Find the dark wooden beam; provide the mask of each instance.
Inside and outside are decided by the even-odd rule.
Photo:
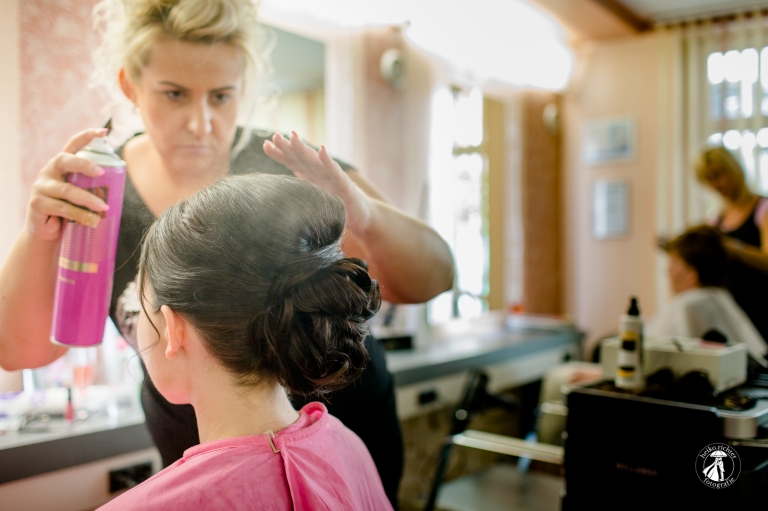
[[[715,24],[732,22],[737,20],[738,16],[735,14],[721,14],[708,17],[706,16],[693,18],[682,21],[666,21],[661,23],[660,25],[670,29],[676,26],[701,25],[706,22]],[[757,16],[768,17],[768,9],[757,9],[752,11],[744,12],[743,16],[748,19]]]
[[[638,32],[643,32],[651,29],[652,25],[651,21],[644,18],[639,15],[618,0],[591,0],[613,14]]]

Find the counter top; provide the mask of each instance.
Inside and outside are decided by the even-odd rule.
[[[548,328],[512,325],[501,328],[480,328],[434,340],[426,347],[414,350],[387,352],[387,366],[395,378],[397,387],[452,374],[465,370],[477,368],[523,356],[578,343],[582,335],[579,331],[571,327]]]
[[[387,352],[387,364],[399,387],[529,355],[562,348],[579,343],[582,333],[571,326],[558,324],[540,324],[523,321],[513,322],[499,316],[490,315],[482,320],[455,322],[434,331],[428,346],[406,351]],[[153,443],[144,423],[144,416],[139,407],[133,407],[112,418],[104,411],[86,420],[45,432],[8,432],[0,435],[0,484],[152,447]]]
[[[151,447],[154,445],[144,423],[144,413],[140,410],[131,410],[112,417],[103,412],[85,420],[44,432],[29,432],[13,431],[0,435],[0,484],[79,465]]]

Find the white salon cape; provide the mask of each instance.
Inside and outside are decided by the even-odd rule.
[[[688,290],[675,295],[669,304],[664,306],[648,324],[645,330],[646,335],[656,335],[700,338],[709,330],[716,329],[728,339],[729,344],[744,343],[750,353],[756,358],[765,355],[768,350],[768,346],[751,321],[737,304],[730,293],[725,288],[713,287],[702,287]]]

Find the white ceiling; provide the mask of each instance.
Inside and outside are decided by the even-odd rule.
[[[567,82],[573,65],[573,52],[567,45],[563,28],[549,15],[526,0],[381,0],[260,0],[260,14],[262,21],[276,27],[328,41],[354,33],[367,27],[401,26],[409,43],[445,66],[463,85],[478,85],[495,81],[509,85],[561,90]],[[277,53],[282,45],[278,37]],[[275,54],[273,61],[278,63],[279,57]],[[281,76],[276,66],[275,77]],[[300,46],[308,44],[306,38]]]
[[[768,8],[768,1],[748,0],[620,0],[620,2],[642,17],[654,21],[665,21],[735,13],[753,10],[757,8]]]

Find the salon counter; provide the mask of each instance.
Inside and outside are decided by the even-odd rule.
[[[576,353],[582,334],[571,326],[558,324],[512,323],[496,315],[483,320],[453,324],[433,332],[429,343],[414,350],[387,352],[387,362],[397,385],[398,413],[402,419],[417,415],[430,407],[420,397],[425,390],[434,392],[442,403],[457,399],[469,369],[484,368],[491,378],[491,387],[504,388],[523,384],[540,379],[549,367]],[[133,453],[154,451],[141,410],[133,409],[112,418],[105,412],[78,423],[49,432],[7,432],[0,435],[0,501],[4,500],[4,490],[26,478],[70,470],[109,459],[118,460]]]
[[[110,490],[110,471],[150,464],[154,473],[162,468],[160,457],[145,426],[143,412],[137,408],[128,410],[121,410],[116,417],[108,415],[106,411],[97,413],[85,420],[53,427],[48,431],[11,431],[0,434],[0,510],[46,511],[52,509],[63,511],[79,511],[95,509],[115,496]]]
[[[506,325],[499,325],[497,321],[473,324],[469,323],[456,325],[453,329],[442,329],[439,337],[433,337],[428,345],[420,349],[387,352],[387,362],[388,368],[395,378],[398,387],[412,384],[456,373],[461,371],[489,366],[513,359],[554,351],[572,351],[583,335],[570,325],[546,324],[523,321]]]
[[[527,384],[540,379],[549,368],[568,359],[578,358],[583,333],[570,324],[547,318],[519,316],[508,317],[490,312],[481,319],[469,321],[457,321],[433,330],[427,343],[416,349],[387,352],[388,367],[395,379],[396,385],[398,416],[403,420],[429,411],[435,407],[458,401],[469,371],[482,368],[489,377],[489,389],[494,392]]]
[[[84,421],[42,432],[38,431],[33,432],[13,431],[0,435],[0,485],[17,480],[125,454],[154,447],[153,443],[144,423],[144,413],[140,410],[132,410],[111,418],[105,411]]]

